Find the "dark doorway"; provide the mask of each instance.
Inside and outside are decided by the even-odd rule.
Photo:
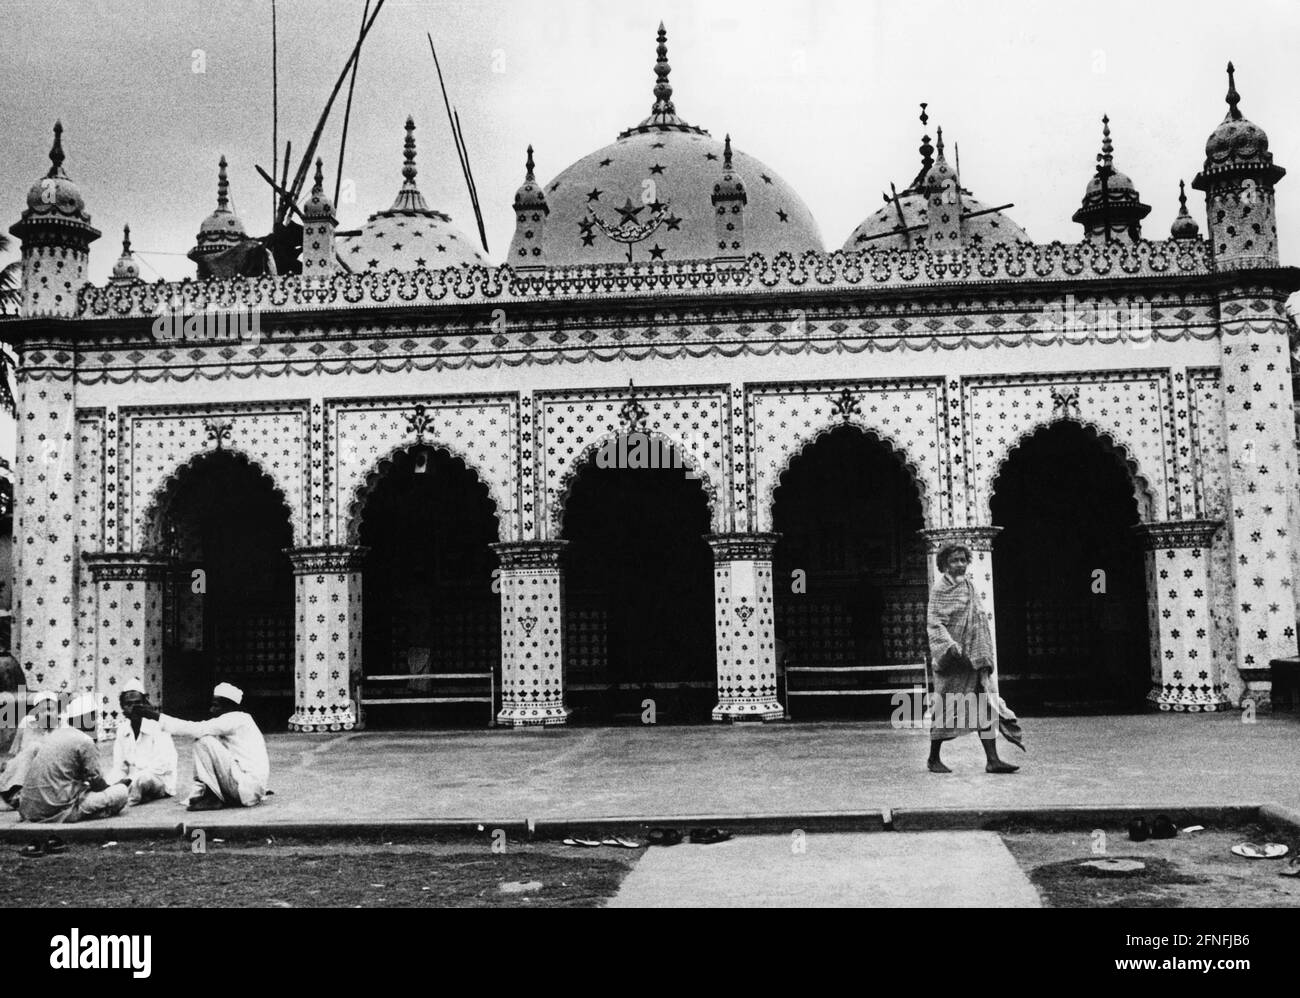
[[[1092,432],[1074,422],[1060,421],[1035,433],[1012,452],[995,482],[991,505],[993,523],[1004,528],[994,541],[994,584],[1000,677],[1012,704],[1033,703],[1049,708],[1140,709],[1151,686],[1144,551],[1132,528],[1140,519],[1130,474]]]
[[[214,684],[230,681],[245,691],[245,705],[266,729],[284,729],[293,710],[294,614],[294,580],[286,550],[293,542],[288,510],[268,477],[241,456],[218,450],[182,470],[159,506],[162,544],[175,563],[164,588],[163,709],[185,717],[206,718]]]
[[[710,513],[703,488],[681,468],[603,468],[592,462],[578,472],[565,507],[562,535],[569,543],[564,555],[566,597],[565,700],[574,711],[574,721],[640,720],[645,699],[654,700],[656,723],[704,722],[717,702],[713,604],[712,552],[704,537],[710,530]]]
[[[359,543],[370,548],[363,570],[363,706],[368,727],[488,726],[496,707],[483,699],[492,697],[500,662],[500,598],[493,585],[496,557],[490,546],[499,537],[495,509],[485,485],[463,462],[440,449],[417,447],[397,454],[382,468],[362,510]]]
[[[923,681],[923,671],[914,667],[924,663],[927,578],[922,505],[915,485],[889,445],[848,425],[820,437],[792,461],[774,494],[773,529],[781,535],[774,554],[776,631],[787,681],[782,687],[791,716],[799,719],[834,716],[889,716],[892,696],[868,690],[908,689]]]

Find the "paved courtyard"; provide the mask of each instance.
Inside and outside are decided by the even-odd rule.
[[[1028,755],[1006,745],[1004,755],[1023,766],[1019,774],[1001,777],[984,774],[981,747],[969,736],[944,750],[953,775],[932,775],[923,768],[928,739],[923,732],[894,730],[886,722],[402,732],[371,731],[333,735],[269,735],[274,795],[260,808],[204,814],[204,824],[381,820],[568,821],[628,817],[799,815],[891,808],[1000,808],[1127,805],[1182,806],[1278,803],[1300,810],[1300,716],[1280,713],[1247,725],[1236,715],[1145,715],[1025,719]],[[173,827],[186,814],[177,803],[166,801],[142,806],[114,820],[115,825]],[[188,787],[191,774],[190,741],[177,738],[181,762],[180,788]],[[0,812],[0,829],[14,824],[18,815]]]

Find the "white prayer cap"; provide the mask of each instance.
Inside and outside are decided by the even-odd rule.
[[[226,699],[238,704],[242,704],[243,694],[242,690],[229,683],[223,682],[214,687],[213,696]]]
[[[74,698],[65,709],[62,714],[62,720],[67,723],[97,710],[97,706],[93,694],[83,693]]]
[[[121,693],[123,694],[131,692],[135,692],[143,694],[145,691],[140,679],[136,678],[130,678],[123,686]]]

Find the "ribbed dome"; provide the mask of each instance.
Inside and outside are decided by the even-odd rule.
[[[436,270],[485,263],[468,237],[453,226],[447,214],[429,208],[416,184],[414,121],[408,116],[404,152],[403,183],[392,206],[371,216],[359,233],[337,236],[336,253],[351,271],[410,271],[420,269]]]
[[[130,281],[139,280],[140,270],[138,262],[134,257],[131,250],[129,225],[124,225],[123,234],[122,254],[115,263],[112,272],[112,281]]]
[[[628,262],[630,249],[633,262],[711,259],[718,255],[713,198],[715,186],[723,182],[724,145],[706,131],[686,123],[677,115],[668,78],[666,33],[660,25],[654,104],[649,117],[621,134],[617,140],[569,166],[544,187],[549,213],[542,242],[541,263],[551,266]],[[785,250],[796,254],[823,247],[816,222],[799,195],[767,165],[737,149],[732,149],[733,176],[742,179],[747,199],[744,209],[744,253],[759,252],[770,256]],[[508,259],[515,260],[521,246],[517,235]]]
[[[61,143],[62,127],[61,122],[56,121],[54,128],[54,140],[49,156],[51,163],[49,171],[30,188],[27,197],[28,213],[35,215],[49,215],[73,217],[89,222],[90,216],[85,213],[85,203],[79,188],[68,176],[62,167],[65,157]]]
[[[1230,61],[1227,67],[1229,83],[1225,100],[1229,107],[1227,115],[1208,137],[1205,148],[1206,156],[1202,172],[1193,182],[1193,187],[1204,190],[1208,179],[1216,175],[1242,171],[1264,173],[1274,182],[1286,174],[1284,169],[1274,165],[1267,135],[1264,130],[1244,117],[1239,110],[1240,97],[1235,86],[1235,69]]]
[[[227,173],[227,161],[224,155],[219,160],[218,196],[216,209],[204,219],[199,228],[194,252],[201,253],[209,251],[215,252],[235,245],[247,238],[242,221],[230,208],[229,193],[229,183]]]

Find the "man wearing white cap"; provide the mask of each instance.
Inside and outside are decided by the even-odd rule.
[[[146,701],[143,686],[138,679],[129,679],[118,698],[123,720],[118,724],[114,746],[113,765],[109,780],[131,777],[129,802],[132,806],[175,794],[177,755],[171,736],[163,730],[157,721],[144,717],[141,710]]]
[[[193,811],[218,809],[228,806],[255,806],[265,797],[269,774],[269,760],[263,736],[252,717],[242,709],[243,692],[231,684],[222,682],[214,688],[209,720],[189,722],[163,714],[146,701],[140,709],[142,716],[159,721],[164,732],[194,737],[194,791],[188,801],[188,809]]]
[[[44,738],[59,727],[59,696],[51,691],[39,691],[32,695],[30,707],[20,723],[10,748],[10,757],[0,771],[0,804],[16,810],[30,764]]]
[[[110,784],[102,776],[96,744],[84,731],[94,730],[96,706],[91,694],[83,694],[75,699],[62,715],[63,726],[47,735],[42,741],[29,767],[19,800],[18,809],[22,820],[30,822],[75,822],[113,816],[119,813],[127,804],[130,779]]]

